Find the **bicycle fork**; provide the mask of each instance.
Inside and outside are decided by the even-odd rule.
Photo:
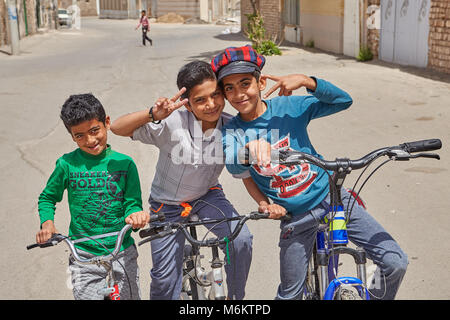
[[[325,248],[317,249],[317,259],[319,278],[319,282],[320,296],[325,298],[329,292],[333,293],[342,283],[361,285],[362,289],[367,288],[367,283],[366,264],[367,260],[365,251],[361,248],[354,249],[343,246],[334,248],[332,255]],[[356,265],[357,278],[360,282],[355,280],[355,278],[344,277],[342,278],[336,278],[333,265],[338,263],[337,257],[341,254],[348,254],[352,256]],[[334,258],[334,263],[329,260]]]
[[[210,294],[210,299],[220,300],[224,300],[226,299],[224,287],[223,282],[223,276],[222,269],[223,263],[219,257],[218,246],[212,246],[212,258],[211,269],[212,267],[211,276],[211,284],[212,286]]]

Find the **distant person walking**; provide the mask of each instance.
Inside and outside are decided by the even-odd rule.
[[[150,42],[150,45],[152,45],[152,39],[151,39],[147,37],[147,33],[149,30],[149,23],[148,18],[146,15],[146,11],[144,10],[141,11],[141,16],[140,21],[137,27],[136,26],[136,31],[142,24],[142,37],[143,45],[146,46],[146,40]]]

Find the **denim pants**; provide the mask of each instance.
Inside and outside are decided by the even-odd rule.
[[[150,300],[176,300],[180,298],[183,273],[182,273],[185,238],[182,232],[178,231],[174,234],[151,242],[152,259],[153,267],[150,272],[151,277]],[[227,295],[229,299],[235,299],[240,300],[244,298],[246,285],[252,257],[252,235],[245,224],[238,236],[229,243],[229,255],[231,264],[225,263],[226,280],[228,291]],[[192,207],[191,214],[197,214],[200,220],[217,219],[236,216],[237,212],[225,196],[220,185],[210,189],[208,193],[198,199],[188,202]],[[167,205],[151,200],[150,202],[152,211],[164,212],[166,221],[182,221],[189,218],[180,216],[185,207],[174,205]],[[216,236],[223,237],[230,235],[238,222],[234,222],[209,225],[208,227]],[[221,249],[225,252],[226,248],[224,245]]]
[[[366,251],[368,257],[379,267],[380,275],[379,279],[374,278],[372,284],[368,284],[371,298],[394,299],[407,268],[408,262],[407,256],[402,250],[397,243],[384,229],[363,207],[355,202],[347,227],[349,240]],[[280,274],[281,282],[278,288],[276,299],[301,299],[306,276],[308,263],[312,253],[319,224],[329,209],[329,196],[316,207],[304,214],[293,215],[292,220],[280,222],[281,231],[279,244],[280,250]],[[353,204],[353,197],[349,203],[350,194],[343,188],[341,192],[344,207],[344,211]]]

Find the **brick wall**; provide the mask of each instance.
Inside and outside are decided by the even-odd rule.
[[[267,36],[276,40],[279,41],[282,33],[282,19],[281,10],[282,0],[255,0],[256,7],[260,12],[263,18]],[[244,32],[247,31],[247,24],[248,20],[245,14],[253,14],[253,9],[250,0],[241,0],[241,27]]]
[[[431,3],[429,19],[430,24],[428,44],[429,48],[428,59],[428,67],[440,71],[447,73],[450,73],[450,0],[432,0]]]
[[[263,18],[266,31],[266,34],[268,38],[276,40],[280,40],[282,33],[282,25],[281,2],[280,0],[260,0],[260,12]]]

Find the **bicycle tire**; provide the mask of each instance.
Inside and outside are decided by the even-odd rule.
[[[305,280],[304,297],[305,300],[320,300],[320,291],[319,278],[317,270],[318,269],[317,264],[317,258],[316,254],[317,250],[314,245],[312,257],[309,262],[307,275]]]
[[[359,292],[362,291],[352,286],[341,285],[335,292],[334,299],[332,300],[363,300],[363,296],[362,298]]]

